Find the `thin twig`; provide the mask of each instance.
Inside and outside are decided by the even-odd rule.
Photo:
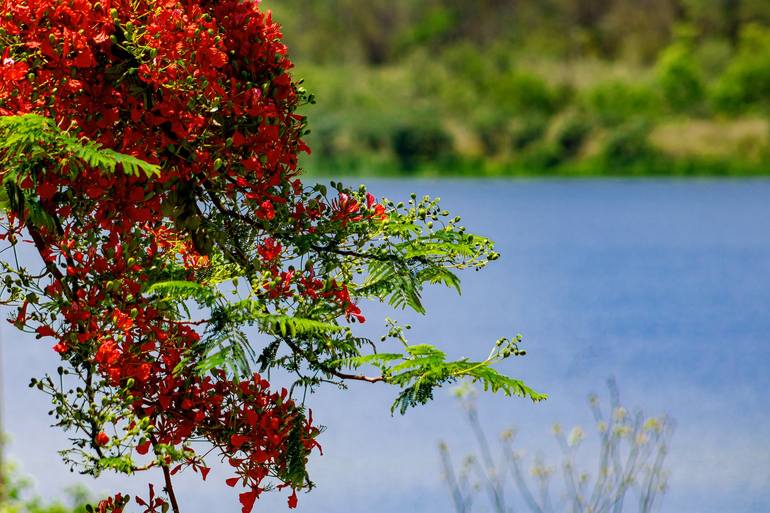
[[[169,498],[173,512],[176,513],[180,513],[180,511],[174,491],[169,467],[165,464],[161,464],[165,483],[165,490]],[[156,456],[160,456],[159,452],[157,448],[158,444],[157,438],[151,434],[150,439]]]
[[[332,368],[317,360],[311,355],[289,340],[284,337],[283,341],[291,348],[293,352],[298,354],[323,371],[344,380],[353,380],[371,383],[385,382],[386,378],[382,376],[374,377],[344,373]]]

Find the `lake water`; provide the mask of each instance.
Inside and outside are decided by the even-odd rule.
[[[439,196],[450,211],[462,215],[469,229],[495,239],[503,258],[482,272],[465,274],[463,296],[435,289],[425,294],[428,316],[397,315],[414,325],[410,341],[442,343],[451,355],[483,358],[498,337],[522,332],[528,356],[506,364],[503,368],[551,397],[541,404],[493,396],[483,397],[478,407],[491,434],[514,424],[519,427],[521,448],[551,456],[556,448],[549,431],[552,421],[582,425],[591,433],[591,419],[585,398],[590,391],[604,393],[606,378],[616,376],[624,403],[650,414],[668,413],[677,423],[668,464],[671,487],[661,510],[666,513],[770,512],[770,183],[764,181],[369,181],[373,193],[404,200],[411,191]],[[319,423],[329,426],[321,440],[325,454],[312,462],[312,475],[319,488],[300,498],[299,512],[451,513],[451,503],[440,473],[436,442],[446,440],[458,458],[473,447],[471,433],[449,392],[441,392],[433,404],[402,417],[391,417],[387,410],[394,391],[361,383],[344,392],[329,389],[310,400]],[[55,359],[48,345],[24,338],[3,322],[2,331],[6,429],[12,438],[9,451],[37,481],[39,491],[50,498],[75,481],[97,491],[146,489],[111,477],[95,483],[69,474],[54,453],[66,443],[61,435],[47,427],[46,398],[25,386],[42,365],[55,370]],[[180,479],[183,512],[240,512],[237,495],[221,482],[229,475],[214,470],[204,486],[196,479]],[[379,336],[385,309],[370,309],[365,334]],[[254,511],[285,511],[284,494],[259,501]],[[590,450],[581,457],[591,461]]]

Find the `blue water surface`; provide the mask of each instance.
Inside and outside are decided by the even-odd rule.
[[[550,428],[553,421],[593,429],[585,398],[592,390],[603,394],[607,377],[616,376],[624,403],[653,415],[668,413],[677,423],[668,464],[671,486],[662,506],[663,513],[770,513],[770,181],[591,181],[368,181],[376,195],[405,200],[410,192],[440,196],[448,210],[461,215],[471,231],[496,239],[502,258],[484,271],[465,273],[463,295],[433,288],[425,294],[428,316],[397,313],[398,319],[412,323],[411,342],[440,343],[451,356],[483,358],[498,337],[523,333],[528,356],[504,364],[503,369],[551,396],[541,404],[498,396],[483,396],[479,412],[491,435],[513,424],[519,428],[518,448],[555,457]],[[300,499],[299,512],[448,513],[453,509],[439,466],[437,442],[445,439],[457,459],[475,447],[462,412],[448,391],[439,393],[435,402],[404,417],[391,417],[387,408],[395,392],[380,385],[353,384],[348,391],[325,390],[309,400],[317,421],[329,427],[321,439],[325,454],[313,460],[311,470],[318,489]],[[48,427],[46,398],[25,386],[43,365],[53,372],[57,361],[48,344],[20,335],[4,323],[2,334],[5,427],[12,439],[9,452],[37,482],[40,493],[53,498],[71,483],[83,483],[95,491],[145,491],[145,480],[108,477],[96,482],[68,472],[54,452],[67,444],[63,435]],[[205,485],[193,476],[178,480],[184,513],[240,512],[236,494],[222,484],[228,473],[216,468]],[[387,309],[370,307],[363,334],[380,337]],[[261,499],[254,511],[285,511],[285,494]],[[580,458],[587,466],[593,459],[589,449]]]

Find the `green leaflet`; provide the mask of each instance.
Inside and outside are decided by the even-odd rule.
[[[357,369],[366,365],[370,365],[382,369],[384,365],[392,361],[402,359],[403,355],[399,353],[377,353],[363,356],[340,359],[332,362],[333,365],[351,369]]]
[[[301,441],[301,435],[304,429],[305,411],[301,410],[299,415],[296,416],[292,424],[286,450],[287,454],[287,463],[285,467],[282,471],[281,477],[285,480],[293,482],[302,485],[307,484],[311,489],[315,485],[310,481],[308,472],[305,465],[310,450],[303,445]]]
[[[16,183],[10,179],[6,179],[0,187],[2,194],[0,194],[0,209],[4,211],[9,210],[19,213],[26,212],[28,220],[34,225],[44,227],[50,231],[54,231],[56,227],[55,221],[43,208],[38,200],[32,197],[28,197]]]
[[[367,279],[356,291],[356,295],[363,297],[373,297],[385,301],[391,306],[402,309],[408,307],[423,315],[426,311],[421,301],[421,284],[417,277],[408,266],[401,262],[394,260],[381,261],[375,260],[369,264],[369,275]]]
[[[190,281],[173,280],[156,283],[147,288],[146,294],[157,294],[159,301],[172,301],[185,308],[184,301],[192,300],[211,309],[211,316],[205,336],[188,358],[200,358],[197,367],[199,372],[203,374],[215,368],[227,368],[234,374],[248,373],[254,361],[264,369],[275,356],[277,345],[271,344],[272,354],[258,355],[243,330],[244,325],[258,325],[262,333],[283,338],[290,337],[315,338],[333,333],[344,332],[346,328],[335,323],[283,314],[273,314],[266,312],[264,303],[257,300],[242,300],[231,303],[225,302],[225,296],[215,285]]]
[[[159,282],[152,285],[147,289],[147,294],[156,294],[163,295],[165,300],[183,301],[193,299],[202,304],[210,304],[219,294],[216,288],[204,285],[197,282],[176,280],[172,281]]]
[[[380,370],[387,383],[399,386],[401,390],[391,407],[391,414],[398,410],[402,415],[410,408],[427,402],[433,398],[433,391],[437,388],[464,378],[470,379],[472,383],[480,382],[485,391],[500,392],[507,396],[517,396],[539,401],[546,399],[547,395],[541,394],[526,386],[522,381],[511,378],[497,371],[492,365],[501,359],[494,356],[482,362],[469,361],[465,359],[447,362],[445,353],[431,345],[424,344],[405,347],[405,354],[390,353],[376,354],[337,360],[332,364],[344,368],[356,369],[369,365]]]
[[[270,366],[270,361],[274,359],[279,345],[275,343],[270,344],[263,350],[262,354],[258,356],[248,338],[241,328],[243,325],[258,324],[262,333],[279,337],[317,337],[321,335],[346,331],[345,327],[332,323],[287,315],[265,313],[263,303],[252,300],[244,300],[233,303],[221,304],[212,309],[209,329],[198,350],[203,358],[197,366],[201,374],[215,368],[228,368],[235,374],[250,372],[252,362],[259,364],[262,372]]]
[[[439,284],[452,288],[461,293],[460,278],[450,270],[485,265],[478,257],[492,247],[492,242],[486,238],[444,230],[438,230],[427,235],[409,239],[392,245],[392,252],[379,254],[385,258],[374,259],[369,262],[367,279],[356,289],[357,296],[380,299],[395,308],[410,308],[421,314],[425,313],[421,295],[424,284]],[[411,223],[400,227],[389,225],[390,235],[406,236],[414,235]]]
[[[265,313],[263,302],[251,300],[244,300],[221,307],[217,313],[217,318],[227,322],[239,324],[250,323],[257,323],[267,333],[284,336],[296,336],[306,334],[328,333],[344,331],[345,327],[332,323],[287,315]]]
[[[431,267],[418,272],[417,277],[420,282],[425,282],[433,284],[442,285],[456,290],[458,294],[461,294],[461,283],[459,278],[457,275],[445,268],[439,267]]]
[[[124,456],[110,457],[103,457],[99,459],[98,466],[100,470],[108,470],[130,475],[133,471],[134,465],[132,458],[128,455],[122,455]]]
[[[236,328],[229,328],[219,332],[215,332],[203,339],[200,349],[203,356],[197,365],[198,373],[205,374],[215,368],[228,369],[235,375],[245,373],[250,370],[252,362],[256,361],[257,355],[244,332]]]
[[[478,253],[480,247],[491,245],[491,241],[483,237],[462,233],[443,231],[436,231],[427,236],[420,237],[402,244],[405,258],[411,258],[433,256],[447,257],[450,256],[454,257],[458,256],[468,259],[473,259]]]

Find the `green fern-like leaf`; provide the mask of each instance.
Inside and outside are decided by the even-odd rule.
[[[200,304],[211,304],[215,298],[220,295],[217,289],[200,283],[189,281],[167,281],[153,284],[147,289],[147,293],[162,296],[163,300],[170,301],[168,300],[177,301],[195,300]]]
[[[402,309],[408,307],[423,315],[425,311],[421,298],[421,285],[416,276],[408,266],[400,261],[387,261],[374,261],[369,264],[369,274],[366,281],[356,290],[356,294],[361,297],[372,297],[387,302],[390,306]]]
[[[264,310],[264,306],[261,302],[250,300],[244,300],[224,306],[218,314],[232,323],[241,324],[258,324],[264,332],[282,336],[290,336],[294,337],[299,335],[340,332],[346,329],[342,326],[333,323],[287,315],[271,314]]]
[[[403,414],[410,408],[430,401],[436,388],[464,379],[481,383],[484,389],[493,392],[501,392],[507,396],[527,397],[535,401],[545,400],[546,396],[535,391],[520,381],[501,374],[492,365],[496,360],[491,358],[482,362],[476,362],[463,359],[449,362],[445,353],[432,345],[423,344],[405,347],[405,354],[389,353],[375,354],[341,359],[331,363],[338,368],[357,369],[367,365],[381,370],[385,382],[402,388],[391,406],[391,413],[398,411]]]
[[[402,359],[404,355],[397,353],[378,353],[368,355],[345,358],[330,362],[336,367],[352,369],[358,369],[364,366],[369,365],[379,368],[384,368],[391,362]]]

